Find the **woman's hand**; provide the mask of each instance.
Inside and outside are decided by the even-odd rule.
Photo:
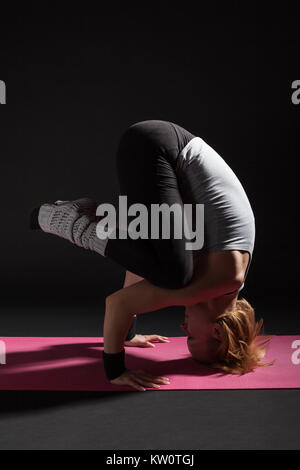
[[[159,384],[168,385],[170,380],[166,377],[158,376],[154,376],[148,373],[143,370],[127,370],[118,377],[109,382],[116,385],[122,385],[122,386],[126,385],[130,386],[139,391],[146,391],[145,387],[150,388],[160,388]]]
[[[167,337],[162,336],[158,335],[144,335],[136,334],[131,340],[123,342],[125,346],[144,347],[155,347],[155,345],[151,342],[170,342]]]

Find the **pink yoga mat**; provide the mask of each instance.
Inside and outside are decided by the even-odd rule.
[[[121,387],[110,384],[105,377],[102,361],[103,338],[69,337],[1,337],[0,342],[0,390],[62,390],[85,391],[135,391],[130,387]],[[277,336],[272,339],[265,360],[276,360],[275,364],[271,366],[258,368],[253,372],[240,376],[222,374],[218,371],[205,366],[200,366],[192,360],[187,349],[186,337],[169,337],[170,343],[156,343],[156,348],[140,348],[126,347],[126,366],[130,369],[143,369],[155,375],[163,375],[169,377],[170,385],[162,385],[160,389],[147,389],[152,391],[173,390],[240,389],[300,388],[300,336]]]

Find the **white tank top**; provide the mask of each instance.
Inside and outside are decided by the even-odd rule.
[[[201,250],[192,252],[195,258],[200,251],[204,250],[209,252],[223,250],[244,250],[249,252],[250,258],[244,278],[245,282],[251,262],[255,241],[255,218],[249,200],[241,183],[233,171],[220,155],[200,137],[195,137],[185,146],[178,156],[176,163],[176,173],[180,192],[184,203],[197,203],[204,204],[204,244]],[[239,290],[245,287],[243,283]]]

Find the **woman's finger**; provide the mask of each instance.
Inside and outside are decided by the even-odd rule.
[[[143,373],[136,375],[136,377],[140,377],[141,378],[144,380],[150,381],[156,383],[164,384],[168,384],[169,383],[169,379],[165,377],[156,377],[150,374],[144,373],[145,374],[141,374]]]
[[[152,388],[160,388],[160,386],[156,384],[146,380],[140,377],[136,377],[135,379],[137,383],[145,387]]]
[[[160,335],[147,335],[147,339],[151,339],[151,340],[155,339],[162,340],[166,340],[169,338],[165,337],[164,337]]]
[[[131,379],[128,379],[128,380],[127,384],[140,391],[146,391],[146,389],[138,383]]]
[[[154,341],[156,340],[160,342],[169,342],[168,338],[166,337],[165,337],[158,335],[146,335],[146,339],[149,341]]]

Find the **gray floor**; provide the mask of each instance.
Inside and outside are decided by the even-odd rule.
[[[230,391],[184,391],[107,393],[101,392],[40,392],[0,391],[0,449],[107,449],[111,450],[146,449],[300,449],[300,390],[234,390]],[[26,300],[19,302],[6,302],[1,309],[1,336],[102,336],[103,313],[103,300],[79,299],[71,303],[54,298],[33,303]],[[139,332],[178,336],[182,334],[179,326],[183,313],[178,307],[139,316]],[[267,311],[262,305],[266,326],[265,332],[272,334],[297,334],[300,330],[299,314],[289,314],[288,321],[282,322],[283,307],[269,307]]]

